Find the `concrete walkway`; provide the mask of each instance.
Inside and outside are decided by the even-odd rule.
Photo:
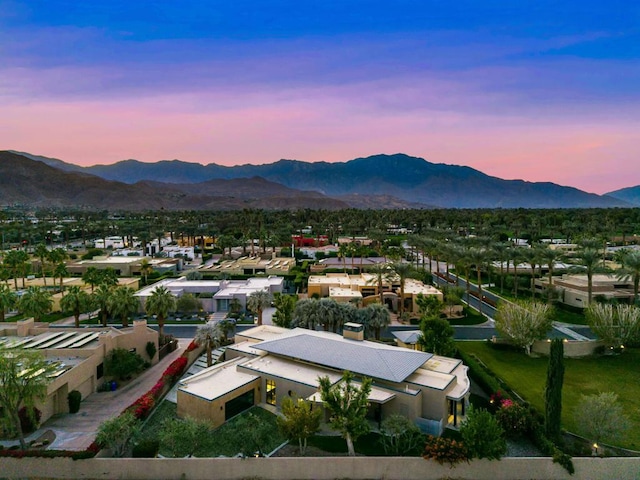
[[[52,430],[57,436],[48,448],[52,449],[80,451],[85,449],[94,441],[98,427],[104,421],[117,416],[141,396],[152,388],[159,379],[166,368],[177,358],[181,355],[189,344],[192,339],[179,339],[179,346],[177,350],[169,354],[158,363],[144,372],[138,377],[123,387],[113,392],[97,392],[82,400],[80,411],[75,414],[62,414],[56,415],[43,424],[40,429],[28,436],[27,440],[35,439],[48,430]],[[6,447],[19,443],[16,441],[4,441],[0,444]]]

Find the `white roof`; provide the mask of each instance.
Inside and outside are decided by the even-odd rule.
[[[189,394],[197,396],[206,400],[211,401],[221,396],[245,385],[259,378],[259,376],[248,374],[237,370],[236,366],[247,359],[239,357],[205,369],[200,372],[181,381],[179,385],[179,390]]]
[[[240,371],[245,369],[256,373],[274,376],[316,388],[319,386],[318,377],[328,376],[332,384],[341,380],[342,375],[331,370],[308,364],[271,355],[267,355],[262,357],[250,360],[240,366]]]

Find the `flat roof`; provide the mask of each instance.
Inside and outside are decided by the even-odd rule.
[[[267,354],[263,351],[255,348],[256,342],[250,341],[244,341],[233,344],[226,347],[229,350],[233,350],[248,356],[261,356]]]
[[[457,379],[454,375],[433,371],[422,368],[420,368],[407,377],[407,382],[421,386],[439,390],[444,390]]]
[[[312,387],[317,388],[319,387],[318,377],[328,376],[332,384],[339,382],[343,374],[320,367],[271,355],[267,355],[255,359],[251,359],[240,365],[240,368],[245,369],[262,374],[281,378]]]
[[[293,330],[270,325],[261,325],[263,326],[258,326],[236,333],[235,338],[242,338],[260,341],[272,340],[273,339],[292,334]]]
[[[343,297],[358,298],[362,298],[361,292],[352,290],[348,288],[341,287],[337,287],[331,286],[333,287],[329,287],[329,297]]]
[[[255,380],[261,377],[249,374],[236,370],[237,365],[241,362],[246,360],[246,358],[239,357],[205,369],[181,381],[177,390],[211,401],[220,397]]]
[[[297,328],[291,334],[260,343],[255,347],[267,352],[304,361],[340,370],[348,370],[358,374],[394,382],[401,382],[432,357],[432,354],[366,341],[346,339],[339,335],[326,332],[320,332]]]
[[[396,394],[390,391],[380,388],[376,386],[372,386],[368,399],[372,403],[383,404],[391,400],[396,397]],[[320,392],[316,392],[306,399],[315,403],[322,403],[321,395]],[[351,382],[359,387],[361,387],[361,382]]]
[[[425,363],[422,368],[433,371],[443,373],[452,374],[457,367],[462,363],[462,361],[454,358],[439,356],[440,355],[435,355]]]

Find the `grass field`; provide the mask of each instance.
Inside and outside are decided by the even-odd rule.
[[[576,433],[577,423],[574,414],[575,407],[582,395],[586,395],[612,391],[616,393],[626,415],[630,418],[631,426],[625,438],[617,438],[606,442],[613,445],[640,451],[640,374],[638,368],[640,364],[640,349],[627,349],[623,354],[615,356],[592,357],[581,359],[565,359],[565,371],[563,393],[563,411],[562,416],[563,428]],[[474,354],[502,380],[540,412],[544,413],[544,390],[548,358],[530,358],[519,352],[492,349],[486,342],[458,342],[458,348],[469,354]]]

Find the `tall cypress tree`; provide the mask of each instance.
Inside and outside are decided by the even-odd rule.
[[[551,342],[545,394],[545,424],[546,434],[549,439],[555,443],[560,441],[562,401],[562,391],[564,372],[564,361],[563,357],[564,353],[563,341],[560,339],[555,339]]]

